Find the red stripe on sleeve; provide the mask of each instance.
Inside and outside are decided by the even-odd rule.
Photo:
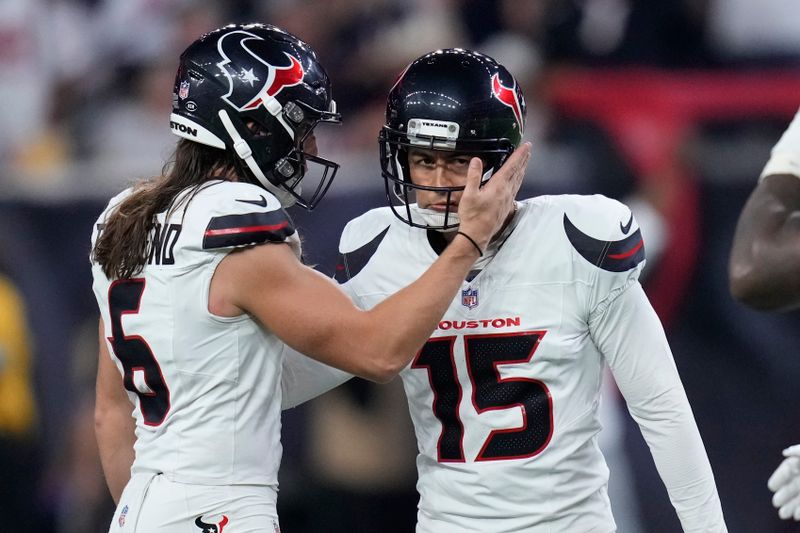
[[[288,221],[284,221],[279,224],[271,225],[249,226],[244,227],[217,229],[210,229],[206,230],[204,235],[208,237],[224,235],[238,234],[255,232],[274,231],[282,229],[288,226]]]
[[[640,239],[638,243],[630,250],[626,252],[618,254],[610,254],[606,257],[613,259],[623,259],[629,257],[633,255],[642,247],[643,243],[643,239]]]

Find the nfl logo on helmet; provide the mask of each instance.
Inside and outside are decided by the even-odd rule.
[[[474,309],[478,304],[478,289],[467,288],[461,292],[462,296],[462,305],[470,309]]]

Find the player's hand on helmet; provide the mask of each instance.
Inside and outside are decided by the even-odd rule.
[[[525,142],[519,146],[498,171],[481,187],[480,185],[483,172],[482,161],[475,156],[470,162],[465,188],[459,202],[458,211],[460,221],[459,230],[467,234],[484,250],[493,236],[501,229],[509,214],[513,212],[515,197],[520,188],[531,153],[531,142]]]
[[[782,451],[785,458],[768,480],[768,488],[775,493],[772,499],[773,506],[778,509],[780,518],[785,520],[792,519],[800,522],[800,445],[794,445]]]

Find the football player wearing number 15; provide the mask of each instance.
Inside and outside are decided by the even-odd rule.
[[[339,121],[328,78],[312,49],[298,38],[270,25],[230,25],[202,36],[181,55],[173,98],[172,129],[180,136],[173,162],[164,175],[141,183],[113,198],[98,220],[92,236],[93,287],[100,311],[96,417],[98,442],[105,476],[118,507],[109,531],[160,533],[225,531],[279,532],[276,507],[284,365],[296,360],[285,356],[284,343],[328,365],[377,381],[387,381],[403,368],[429,337],[478,256],[475,243],[482,248],[499,229],[519,187],[529,155],[528,145],[515,152],[492,187],[479,187],[480,171],[471,172],[459,211],[467,228],[462,237],[404,289],[367,312],[358,309],[331,281],[300,262],[300,240],[284,208],[296,203],[311,209],[326,191],[339,165],[317,156],[314,129],[319,123]],[[306,369],[312,361],[303,357],[296,366]],[[322,169],[312,180],[312,168]]]
[[[608,533],[616,530],[606,490],[609,473],[597,444],[599,396],[604,365],[608,364],[648,445],[685,532],[723,532],[727,530],[709,461],[663,330],[637,279],[645,261],[642,235],[628,207],[602,196],[537,196],[517,203],[468,276],[430,339],[401,373],[418,442],[418,533],[487,532],[566,533]],[[525,113],[523,96],[510,72],[490,58],[464,49],[434,51],[413,61],[401,75],[388,96],[385,126],[380,135],[380,157],[390,206],[372,210],[349,222],[341,236],[337,277],[357,304],[368,310],[418,276],[456,241],[464,227],[457,211],[465,196],[464,185],[473,156],[481,159],[484,184],[497,179],[496,171],[522,140]]]

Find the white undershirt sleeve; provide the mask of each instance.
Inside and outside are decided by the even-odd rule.
[[[282,393],[282,410],[293,408],[330,390],[352,378],[353,375],[320,362],[304,355],[287,346],[284,346],[281,383]]]
[[[284,345],[281,383],[282,391],[282,410],[290,409],[317,397],[351,379],[354,375],[327,365],[304,355],[288,346]],[[363,309],[363,305],[351,285],[343,284],[338,287],[353,300],[354,304]]]
[[[606,359],[632,416],[638,425],[654,459],[657,469],[686,533],[722,533],[727,531],[711,467],[662,326],[638,281],[632,280],[625,286],[619,289],[591,315],[589,322],[594,341]]]
[[[788,174],[800,177],[800,110],[794,118],[771,151],[771,155],[759,178],[762,179],[770,175],[781,174]]]

